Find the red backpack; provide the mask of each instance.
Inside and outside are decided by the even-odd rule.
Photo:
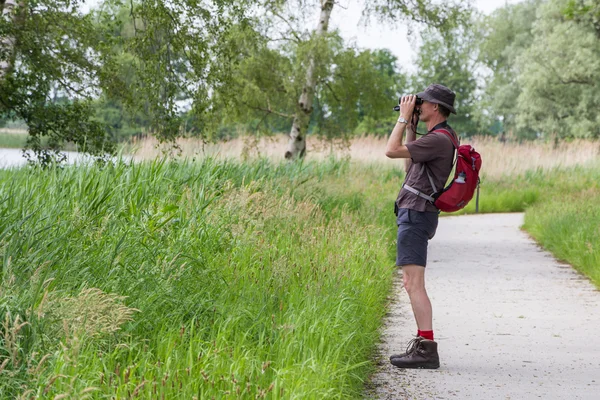
[[[407,185],[402,186],[418,196],[428,200],[440,210],[444,212],[455,212],[465,207],[472,198],[476,189],[478,191],[476,207],[476,212],[478,212],[479,204],[479,171],[482,163],[480,154],[470,145],[460,145],[454,134],[445,129],[438,129],[433,132],[443,133],[449,137],[455,149],[457,149],[455,164],[456,166],[454,179],[448,186],[440,191],[436,188],[428,168],[425,163],[423,166],[427,174],[433,190],[432,194],[428,196],[418,191]]]
[[[472,198],[476,189],[478,190],[477,197],[476,212],[478,212],[479,182],[479,173],[482,162],[480,154],[470,145],[460,145],[453,134],[443,128],[435,131],[446,134],[451,140],[454,146],[457,150],[455,162],[456,166],[454,178],[448,186],[438,193],[435,187],[433,196],[435,199],[434,205],[443,212],[452,212],[457,211],[465,207]],[[429,177],[428,169],[427,173]]]

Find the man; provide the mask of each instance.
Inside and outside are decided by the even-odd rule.
[[[443,128],[457,137],[446,121],[450,113],[456,114],[454,107],[455,93],[443,85],[432,84],[423,92],[402,97],[400,103],[400,116],[388,140],[386,151],[387,158],[405,158],[406,177],[396,201],[398,233],[397,238],[397,254],[396,265],[402,268],[404,288],[409,296],[418,329],[417,337],[410,342],[406,353],[391,355],[390,360],[393,365],[402,368],[439,368],[439,358],[432,325],[432,307],[425,288],[425,274],[428,240],[433,238],[437,228],[439,210],[426,198],[434,191],[432,184],[437,188],[443,188],[452,170],[454,158],[454,146],[450,138],[444,133],[435,131]],[[426,125],[428,133],[416,140],[416,126],[412,127],[407,126],[417,114]],[[406,130],[406,144],[401,140]],[[416,105],[417,97],[422,100],[422,104]]]

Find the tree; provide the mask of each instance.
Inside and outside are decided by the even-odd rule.
[[[98,55],[102,45],[97,42],[96,30],[90,19],[78,12],[79,3],[63,0],[46,0],[30,1],[24,0],[11,10],[3,9],[4,18],[0,22],[0,37],[3,38],[0,59],[2,63],[2,77],[0,81],[0,113],[11,118],[24,120],[29,129],[28,146],[33,149],[41,160],[49,160],[66,141],[77,143],[84,150],[98,155],[112,150],[112,145],[101,125],[91,118],[93,112],[86,99],[93,93],[92,84],[97,78],[100,65]],[[49,137],[49,150],[41,149],[41,140],[43,136]],[[54,101],[68,97],[73,101]]]
[[[128,13],[124,13],[125,1],[107,0],[98,12],[87,14],[81,12],[81,1],[63,0],[24,0],[11,12],[3,10],[4,17],[0,22],[1,51],[0,61],[4,71],[0,83],[0,113],[27,122],[30,138],[28,144],[39,156],[56,154],[64,142],[75,142],[83,150],[99,155],[115,149],[106,128],[97,118],[90,102],[101,95],[126,106],[132,116],[142,112],[147,115],[152,132],[161,140],[171,140],[181,134],[185,121],[182,116],[185,107],[203,123],[202,129],[208,129],[213,119],[211,91],[226,83],[235,60],[236,50],[227,39],[228,33],[235,23],[244,27],[249,2],[229,0],[202,1],[188,0],[175,2],[155,1],[127,2]],[[49,137],[49,149],[42,149],[40,138]],[[58,103],[52,100],[58,97],[68,100]]]
[[[306,147],[305,136],[307,132],[310,118],[313,110],[313,99],[317,81],[319,79],[318,68],[322,65],[318,65],[319,61],[324,61],[317,55],[317,51],[313,50],[308,57],[306,69],[305,82],[299,99],[294,117],[289,139],[288,149],[285,153],[285,158],[288,159],[304,156]],[[318,23],[313,33],[313,40],[317,46],[322,43],[326,37],[331,14],[334,4],[334,0],[321,0],[321,8]]]
[[[562,10],[567,19],[572,20],[580,24],[591,26],[594,30],[598,38],[600,38],[600,3],[595,0],[569,0],[566,5]]]
[[[517,127],[516,118],[520,111],[516,101],[523,89],[517,82],[521,65],[516,62],[519,56],[526,51],[534,40],[532,28],[536,18],[536,11],[540,2],[539,0],[528,0],[512,5],[507,5],[497,10],[489,16],[483,18],[477,28],[477,34],[481,39],[478,47],[479,53],[479,60],[487,69],[484,80],[482,100],[482,106],[491,121],[498,120],[502,122],[504,132],[513,132],[515,136],[524,137],[531,136],[532,130],[525,126]]]
[[[307,132],[311,132],[327,138],[342,137],[353,133],[358,129],[362,133],[377,129],[382,120],[394,121],[394,114],[390,111],[399,88],[407,80],[399,70],[396,58],[387,50],[361,50],[347,46],[336,32],[328,32],[324,46],[315,50],[313,41],[303,39],[295,30],[293,35],[275,48],[274,43],[280,42],[282,37],[258,33],[253,37],[240,33],[236,35],[240,42],[237,46],[242,50],[239,55],[240,59],[230,84],[220,90],[217,94],[223,107],[219,112],[226,117],[229,123],[234,122],[246,127],[250,131],[264,133],[280,132],[284,129],[291,129],[297,108],[297,100],[305,85],[305,65],[308,53],[319,51],[319,79],[316,83],[313,98],[313,110],[309,116]]]
[[[362,134],[367,133],[380,134],[383,128],[385,134],[389,134],[389,127],[397,117],[391,110],[402,87],[406,86],[406,78],[398,66],[396,57],[387,50],[359,50],[342,46],[333,54],[333,63],[328,75],[324,77],[317,90],[317,94],[320,106],[316,113],[319,117],[317,127],[322,136],[330,138],[355,133]]]
[[[475,95],[477,84],[475,73],[477,67],[476,60],[474,32],[468,24],[453,29],[443,36],[432,29],[427,29],[422,35],[422,44],[419,50],[416,64],[417,72],[412,79],[413,92],[422,90],[431,83],[440,83],[452,89],[456,94],[456,106],[457,114],[450,117],[453,128],[461,135],[474,135],[481,132],[475,118],[476,108],[476,99]]]
[[[338,113],[350,106],[350,110],[356,110],[357,106],[349,96],[357,94],[356,90],[347,91],[344,86],[331,91],[336,71],[342,70],[341,65],[349,63],[351,59],[366,68],[366,64],[358,58],[369,58],[366,54],[362,55],[346,53],[339,47],[338,35],[328,31],[330,18],[334,8],[334,1],[322,0],[315,4],[308,2],[266,2],[267,17],[262,22],[265,28],[261,36],[271,43],[265,47],[274,51],[280,50],[290,62],[287,64],[291,72],[292,81],[290,85],[279,85],[277,90],[267,96],[278,96],[286,92],[295,97],[294,108],[290,111],[287,106],[290,100],[284,101],[286,112],[275,111],[276,106],[272,99],[266,104],[251,106],[253,110],[263,109],[266,117],[276,115],[291,120],[290,140],[284,156],[289,159],[302,158],[305,153],[305,136],[315,124],[315,113],[319,115],[316,122],[321,127],[331,131],[335,129],[339,132],[349,124]],[[442,5],[430,0],[379,0],[366,2],[365,15],[394,23],[398,21],[427,23],[441,30],[447,30],[463,21],[467,9],[458,2]],[[318,5],[319,18],[316,27],[310,31],[305,31],[303,21],[297,16],[309,13],[307,7]],[[273,79],[265,79],[270,82],[283,81],[277,72],[271,72]],[[364,100],[359,108],[367,109]],[[361,90],[361,96],[366,94],[368,90]],[[280,41],[284,43],[278,46],[275,42]],[[315,104],[319,104],[319,109],[315,109]],[[372,118],[364,114],[362,118]],[[298,7],[290,7],[292,3]]]
[[[540,6],[540,17],[534,26],[535,39],[531,45],[519,58],[518,63],[522,71],[518,79],[518,84],[522,89],[517,104],[519,111],[517,121],[520,127],[530,127],[547,136],[568,137],[600,137],[599,115],[596,110],[600,108],[600,43],[593,24],[584,24],[564,17],[564,2],[560,0],[552,0]]]

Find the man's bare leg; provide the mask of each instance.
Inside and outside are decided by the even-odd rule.
[[[425,267],[417,265],[402,265],[404,287],[409,297],[418,329],[422,331],[432,331],[432,308],[431,303],[426,291],[424,279]]]
[[[432,310],[431,303],[425,289],[424,279],[425,267],[417,265],[403,265],[403,274],[404,286],[409,296],[415,318],[419,331],[419,338],[415,338],[409,343],[409,347],[405,353],[390,356],[390,361],[392,365],[401,368],[419,368],[436,369],[440,366],[437,348],[438,344],[433,340],[432,319]]]

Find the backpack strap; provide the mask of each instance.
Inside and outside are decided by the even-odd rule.
[[[455,149],[458,150],[460,143],[457,137],[452,133],[449,130],[441,128],[442,129],[437,129],[431,132],[432,133],[443,133],[448,136],[452,143]]]
[[[403,184],[403,188],[407,189],[410,192],[432,203],[436,202],[434,196],[438,193],[438,189],[436,187],[428,167],[427,166],[426,163],[422,163],[422,165],[420,173],[422,174],[424,169],[432,186],[433,192],[431,195],[427,195],[419,191],[408,185]],[[448,130],[443,128],[432,131],[431,133],[444,133],[451,141],[456,152],[454,159],[453,167],[456,162],[458,154],[458,150],[460,143],[454,134]]]
[[[402,187],[412,193],[432,203],[436,200],[431,196],[427,195],[426,194],[421,192],[406,184],[402,184],[404,185]]]

